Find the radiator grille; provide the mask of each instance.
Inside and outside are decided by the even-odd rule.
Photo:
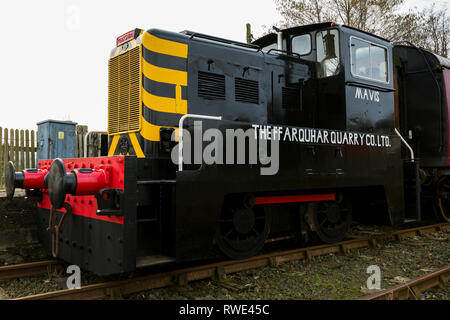
[[[109,61],[108,121],[108,134],[114,134],[140,130],[141,104],[141,54],[140,47],[138,46],[123,54],[112,58]]]

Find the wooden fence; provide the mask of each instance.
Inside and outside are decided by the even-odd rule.
[[[32,168],[36,166],[37,137],[35,130],[4,129],[0,126],[0,185],[4,185],[4,169],[9,160],[14,163],[16,170],[22,170],[28,168]]]

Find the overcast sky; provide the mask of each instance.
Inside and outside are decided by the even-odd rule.
[[[251,22],[254,36],[260,36],[263,30],[262,26],[275,24],[282,19],[277,12],[273,0],[197,0],[193,1],[173,0],[160,1],[148,0],[23,0],[21,1],[2,1],[0,5],[0,40],[2,44],[0,51],[0,126],[21,129],[35,129],[37,122],[47,119],[70,120],[89,126],[89,130],[106,130],[107,116],[107,63],[110,51],[115,45],[116,37],[136,27],[146,29],[155,27],[177,32],[185,29],[245,42],[245,24]],[[421,8],[435,2],[439,5],[446,5],[450,12],[450,0],[433,1],[429,0],[406,0],[408,7],[416,6]]]

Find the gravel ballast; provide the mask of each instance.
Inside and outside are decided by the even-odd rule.
[[[406,239],[401,242],[393,242],[379,245],[375,248],[352,250],[346,255],[330,255],[315,257],[310,261],[297,261],[280,264],[276,267],[266,267],[227,275],[225,281],[220,282],[209,280],[192,282],[187,285],[150,290],[126,297],[128,299],[245,299],[355,299],[370,293],[366,285],[368,277],[367,268],[372,265],[377,265],[381,271],[381,288],[386,289],[450,264],[450,231],[430,233]],[[0,281],[0,298],[6,299],[51,291],[64,288],[66,279],[64,273],[18,279]],[[418,299],[450,300],[450,291],[448,287],[432,289],[422,294]],[[83,272],[82,285],[111,280]]]

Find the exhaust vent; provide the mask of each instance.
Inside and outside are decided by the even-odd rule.
[[[225,77],[226,76],[207,72],[198,72],[198,96],[208,99],[225,100]]]
[[[240,102],[254,104],[259,104],[259,86],[258,81],[250,80],[239,78],[235,78],[235,101]]]

